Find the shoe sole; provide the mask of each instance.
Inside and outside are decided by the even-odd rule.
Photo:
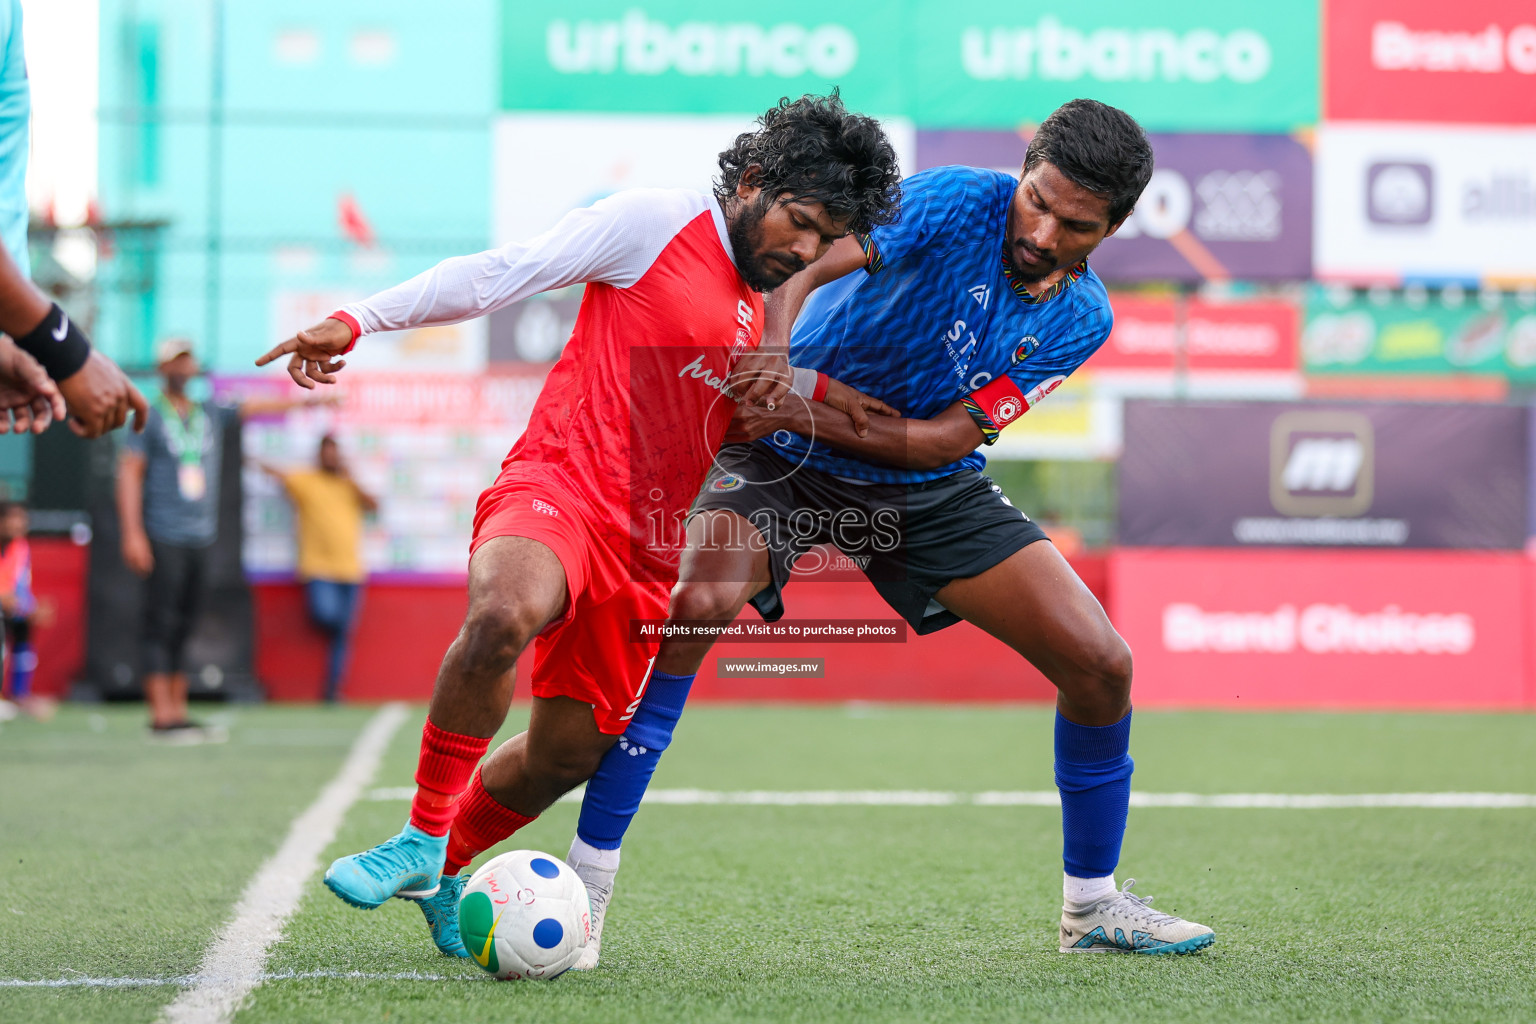
[[[1211,946],[1215,940],[1215,933],[1206,933],[1179,942],[1161,946],[1138,949],[1126,949],[1118,947],[1102,946],[1088,948],[1062,947],[1059,952],[1068,953],[1114,953],[1144,955],[1156,955],[1171,954],[1180,955],[1193,953]]]
[[[345,903],[356,908],[366,910],[376,909],[388,901],[369,902],[357,899],[353,895],[339,887],[332,877],[328,876],[323,880],[326,887]],[[401,891],[389,898],[400,898],[414,901],[429,898],[439,891],[440,885],[429,890],[421,890]]]

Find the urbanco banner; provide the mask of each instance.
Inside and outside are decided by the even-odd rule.
[[[1514,406],[1389,403],[1127,401],[1124,451],[1119,464],[1119,542],[1126,545],[1153,547],[1298,547],[1523,549],[1527,534],[1528,410]]]
[[[1190,0],[1175,6],[1120,0],[1043,12],[975,2],[853,0],[835,5],[794,0],[758,10],[731,10],[693,0],[663,4],[638,0],[575,0],[559,5],[503,0],[502,109],[674,113],[760,112],[782,97],[840,87],[850,107],[883,116],[903,115],[929,126],[1009,128],[1040,120],[1065,101],[1087,95],[1127,110],[1149,129],[1169,131],[1285,131],[1316,121],[1318,108],[1318,17],[1316,0],[1266,5]]]
[[[1351,0],[1326,4],[1325,47],[1326,117],[1333,119],[1502,124],[1536,124],[1536,6],[1528,0],[1468,0],[1450,5],[1439,0]]]
[[[1426,281],[1497,282],[1536,281],[1536,133],[1536,129],[1469,128],[1435,125],[1334,123],[1324,124],[1317,133],[1316,167],[1315,268],[1318,277],[1363,281]]]
[[[1037,122],[1061,103],[1084,95],[1126,110],[1151,131],[1284,131],[1316,121],[1318,106],[1318,12],[1315,0],[1263,5],[1198,0],[1152,5],[1135,0],[1104,0],[1095,4],[1036,7],[981,2],[928,0],[908,6],[913,34],[907,51],[913,57],[915,76],[909,113],[919,125],[939,127],[1012,127],[1027,121]]]

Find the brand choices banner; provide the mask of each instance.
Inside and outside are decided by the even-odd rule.
[[[1137,705],[1269,707],[1516,707],[1528,702],[1526,560],[1520,554],[1412,552],[1286,552],[1121,550],[1110,557],[1111,618],[1135,653]]]
[[[1536,130],[1339,124],[1321,126],[1317,139],[1317,235],[1315,260],[1317,276],[1359,280],[1530,280],[1536,273]],[[1535,79],[1526,86],[1536,92]]]
[[[1219,304],[1189,301],[1185,309],[1184,366],[1191,371],[1251,370],[1293,372],[1298,368],[1297,350],[1298,312],[1290,303],[1271,301]],[[1113,295],[1114,325],[1110,338],[1087,365],[1090,370],[1140,370],[1171,371],[1176,367],[1177,311],[1173,300]]]
[[[1133,214],[1113,237],[1106,240],[1092,257],[1094,269],[1107,280],[1305,279],[1311,275],[1313,162],[1303,144],[1283,135],[1151,134],[1157,169]],[[1016,175],[1020,173],[1028,138],[1017,132],[942,130],[917,132],[917,170],[951,163],[991,167]]]
[[[880,115],[904,115],[933,126],[1007,128],[1043,117],[1066,100],[1087,95],[1126,109],[1153,130],[1284,131],[1316,120],[1318,107],[1318,10],[1316,0],[1266,5],[1235,5],[1217,0],[1188,0],[1175,6],[1115,0],[1042,12],[968,0],[853,0],[837,4],[792,0],[762,8],[733,10],[695,0],[659,4],[633,0],[578,0],[557,6],[507,0],[502,4],[503,48],[502,107],[509,110],[582,110],[696,113],[757,112],[784,96],[840,86],[849,105]]]
[[[1318,287],[1310,294],[1302,349],[1306,370],[1311,374],[1483,373],[1502,376],[1514,381],[1536,381],[1536,291],[1470,293],[1459,286],[1435,291],[1419,288],[1405,292]]]
[[[1536,124],[1536,6],[1528,0],[1473,0],[1452,4],[1437,0],[1340,0],[1325,5],[1325,116],[1335,119],[1508,124]]]
[[[1123,545],[1158,547],[1334,547],[1523,549],[1527,537],[1528,411],[1517,407],[1475,405],[1128,401],[1125,408],[1124,453],[1119,464],[1119,541]]]

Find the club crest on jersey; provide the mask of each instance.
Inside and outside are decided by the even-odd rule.
[[[745,482],[742,477],[732,474],[728,474],[711,482],[710,490],[714,492],[730,492],[741,488]]]
[[[1032,335],[1027,335],[1021,338],[1012,355],[1012,363],[1016,365],[1026,360],[1036,352],[1041,344],[1040,340]]]

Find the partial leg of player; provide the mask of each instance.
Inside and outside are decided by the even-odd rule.
[[[436,894],[447,848],[449,826],[473,772],[505,718],[512,696],[516,658],[539,631],[563,611],[566,601],[565,573],[558,558],[546,545],[527,537],[493,537],[478,549],[470,562],[469,609],[463,627],[442,661],[425,724],[410,819],[400,833],[369,850],[336,860],[327,871],[324,882],[341,900],[364,909],[375,909],[390,898],[425,899]]]
[[[1094,597],[1051,543],[1039,540],[975,577],[955,580],[935,595],[942,605],[1006,643],[1047,676],[1058,690],[1055,730],[1055,773],[1062,804],[1064,884],[1061,948],[1065,951],[1186,952],[1212,944],[1215,935],[1210,928],[1151,910],[1143,900],[1115,887],[1114,877],[1126,825],[1133,763],[1129,755],[1131,654]]]

